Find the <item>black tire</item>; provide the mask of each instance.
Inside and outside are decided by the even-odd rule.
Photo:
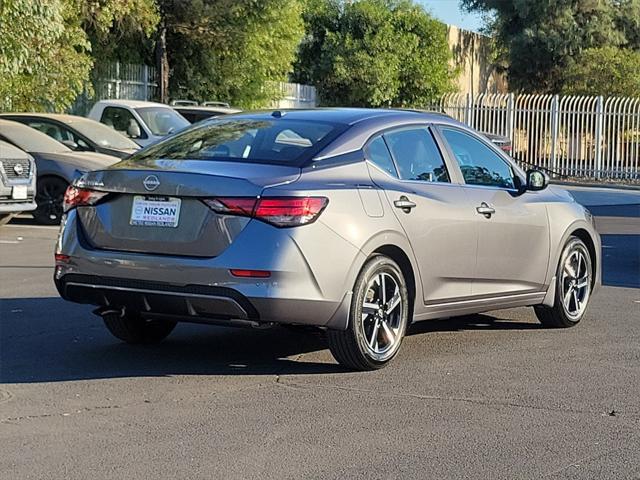
[[[145,319],[141,317],[136,313],[131,312],[127,312],[122,316],[116,313],[111,313],[103,315],[103,320],[110,333],[120,340],[130,344],[151,344],[158,343],[165,339],[173,330],[176,326],[176,322],[158,319]]]
[[[543,326],[550,328],[565,328],[572,327],[578,324],[585,314],[593,285],[593,278],[592,261],[589,250],[582,240],[572,235],[567,242],[560,257],[556,273],[555,298],[553,307],[543,306],[542,305],[534,307],[537,318]],[[576,281],[586,276],[586,290],[580,289],[576,295],[580,295],[584,300],[584,305],[579,307],[578,297],[574,300],[570,300],[569,306],[565,305],[565,295],[572,282]],[[586,260],[584,265],[580,264],[579,270],[576,274],[576,278],[564,278],[563,272],[565,264],[570,257],[579,253]],[[571,303],[581,311],[571,312]]]
[[[355,282],[347,330],[327,330],[327,338],[330,350],[335,359],[342,365],[350,369],[365,371],[378,369],[384,367],[395,357],[398,352],[409,322],[410,300],[405,279],[399,266],[391,259],[382,255],[378,255],[368,260],[362,269]],[[370,295],[380,296],[380,286],[378,294],[371,292],[376,288],[370,285],[382,274],[386,274],[387,278],[392,277],[398,288],[397,294],[400,300],[397,313],[394,308],[389,315],[382,307],[376,314],[364,312],[365,297],[369,305],[375,304],[380,299]],[[384,329],[380,330],[383,323],[389,326],[395,325],[395,334],[393,342],[389,341],[388,346],[389,350],[383,354],[376,354],[371,346],[367,335],[374,339],[376,349],[380,336],[390,339]],[[393,298],[386,303],[390,306]]]
[[[0,226],[1,226],[5,225],[11,221],[11,219],[17,214],[4,214],[0,215]]]
[[[33,216],[37,223],[47,225],[59,225],[63,214],[63,201],[65,192],[68,186],[66,181],[58,177],[47,176],[37,179],[37,185],[36,200],[37,208],[33,212]]]

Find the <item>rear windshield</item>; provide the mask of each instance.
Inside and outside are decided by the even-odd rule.
[[[236,118],[210,120],[198,124],[132,156],[130,161],[153,159],[175,159],[233,161],[300,166],[309,159],[346,129],[346,125],[302,120],[274,119]]]

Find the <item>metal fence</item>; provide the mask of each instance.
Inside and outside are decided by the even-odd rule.
[[[86,91],[77,98],[69,112],[78,115],[86,115],[96,101],[107,99],[145,100],[150,101],[157,100],[159,93],[155,67],[139,64],[124,64],[116,62],[95,65],[92,75],[92,81],[94,94],[90,97]]]
[[[146,100],[150,101],[157,100],[159,96],[159,87],[157,82],[156,69],[151,66],[136,64],[124,64],[116,62],[95,65],[92,75],[94,94],[91,98],[86,92],[79,97],[71,109],[72,114],[86,115],[94,103],[99,100],[108,99]],[[278,89],[280,98],[272,102],[272,106],[276,108],[308,108],[316,106],[316,90],[313,86],[291,83],[279,82]]]
[[[280,82],[280,92],[281,98],[273,102],[275,107],[282,108],[312,108],[316,106],[317,100],[316,88],[314,86],[292,83]]]
[[[477,95],[451,94],[442,98],[436,108],[484,132],[507,136],[512,140],[514,159],[526,164],[534,164],[548,169],[560,176],[640,180],[640,98],[542,95],[487,94]]]

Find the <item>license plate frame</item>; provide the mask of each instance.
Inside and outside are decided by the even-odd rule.
[[[132,202],[129,225],[139,227],[149,227],[172,228],[178,227],[181,209],[181,199],[176,197],[135,195]]]

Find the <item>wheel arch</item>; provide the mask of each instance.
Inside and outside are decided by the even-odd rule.
[[[384,244],[375,249],[370,257],[374,255],[385,255],[397,263],[400,268],[407,283],[407,288],[410,300],[409,303],[409,323],[412,323],[416,299],[416,277],[412,263],[408,256],[401,247],[391,244]]]
[[[594,240],[591,235],[586,229],[582,228],[577,228],[570,233],[569,237],[574,236],[578,238],[586,244],[586,245],[592,260],[591,262],[592,272],[592,288],[594,284],[595,285],[599,268],[598,261],[599,263],[599,257],[597,253]]]

